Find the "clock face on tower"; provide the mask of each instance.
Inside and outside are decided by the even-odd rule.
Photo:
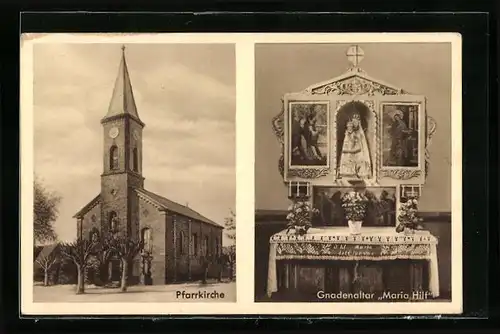
[[[114,127],[110,129],[109,134],[110,138],[114,138],[113,139],[117,137],[119,133],[119,129],[116,127]]]

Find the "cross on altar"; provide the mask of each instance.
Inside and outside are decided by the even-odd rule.
[[[349,62],[355,67],[357,67],[364,57],[364,52],[358,45],[354,45],[349,47],[346,54]]]

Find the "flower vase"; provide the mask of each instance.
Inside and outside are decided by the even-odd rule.
[[[349,220],[348,222],[350,234],[353,235],[357,235],[361,234],[362,221],[357,221]]]
[[[415,230],[411,228],[405,227],[404,230],[404,234],[407,235],[411,235],[415,234]]]
[[[297,235],[302,236],[306,234],[308,229],[309,229],[309,226],[295,226],[294,228],[296,236]]]

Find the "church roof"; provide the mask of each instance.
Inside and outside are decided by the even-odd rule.
[[[223,228],[221,225],[205,217],[199,213],[192,209],[188,207],[175,202],[170,200],[166,198],[151,192],[144,189],[135,188],[137,192],[147,197],[158,205],[164,209],[187,217],[196,220],[218,227]]]
[[[132,86],[125,56],[125,48],[123,45],[122,50],[122,56],[111,99],[107,113],[103,120],[123,115],[129,115],[133,118],[143,124],[140,120],[134,98]]]
[[[73,218],[80,218],[93,208],[96,204],[98,204],[101,198],[101,195],[99,194],[94,198],[86,205],[73,216]]]
[[[207,224],[221,228],[223,228],[223,226],[205,217],[196,211],[188,207],[175,202],[154,193],[141,188],[135,188],[136,192],[154,203],[162,209],[179,214],[192,219],[203,222]],[[100,193],[72,217],[75,218],[80,218],[82,217],[100,202],[101,196]]]

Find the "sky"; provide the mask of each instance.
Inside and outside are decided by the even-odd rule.
[[[236,100],[235,73],[235,53],[233,45],[185,44],[126,44],[126,58],[139,116],[146,125],[143,131],[143,173],[146,189],[182,204],[186,204],[203,215],[221,224],[235,207],[236,185],[235,162],[235,122]],[[67,241],[76,238],[76,220],[71,217],[100,192],[100,175],[103,170],[103,133],[100,121],[106,114],[117,74],[121,55],[121,44],[43,44],[34,45],[33,69],[34,85],[34,172],[46,187],[62,197],[58,218],[54,225],[60,240]]]
[[[278,169],[278,163],[281,147],[272,129],[272,119],[280,112],[282,105],[281,98],[287,93],[302,91],[311,85],[335,78],[345,73],[349,65],[346,55],[347,50],[351,44],[335,44],[256,44],[255,49],[255,170],[255,209],[284,209],[288,208],[287,190]],[[429,174],[422,192],[420,207],[423,211],[451,211],[451,43],[364,43],[359,45],[364,51],[364,57],[359,66],[371,77],[404,89],[415,95],[424,95],[427,100],[427,114],[435,119],[437,126],[429,147],[430,159]]]

